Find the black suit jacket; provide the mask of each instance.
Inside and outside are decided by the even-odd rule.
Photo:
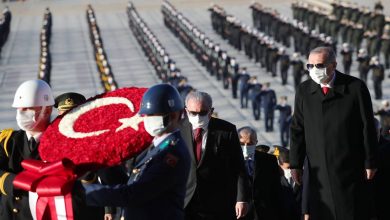
[[[192,171],[197,173],[194,176],[190,174],[190,178],[196,178],[196,187],[194,192],[186,209],[187,212],[195,213],[210,217],[212,219],[236,219],[235,214],[235,205],[237,201],[249,202],[249,177],[245,167],[244,160],[235,125],[223,120],[215,118],[211,118],[208,127],[208,131],[207,142],[200,163],[196,164],[193,155],[194,154],[192,141],[187,141],[191,143],[190,148],[190,152],[192,160],[191,166]],[[187,196],[191,196],[189,193]]]
[[[280,172],[276,157],[273,155],[256,150],[255,155],[255,161],[253,181],[253,197],[256,220],[282,220],[282,216],[280,211],[281,201],[281,189]]]

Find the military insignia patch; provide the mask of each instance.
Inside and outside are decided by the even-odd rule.
[[[164,160],[167,165],[173,168],[176,167],[178,160],[178,158],[172,154],[168,153],[165,157]]]

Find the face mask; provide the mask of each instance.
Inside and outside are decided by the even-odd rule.
[[[244,146],[240,146],[242,147],[243,155],[246,160],[248,158],[253,159],[254,157],[254,156],[256,145],[242,145]]]
[[[318,84],[322,83],[327,80],[328,76],[326,74],[326,68],[321,69],[314,67],[309,71],[309,74],[313,81],[314,81]]]
[[[207,127],[210,119],[209,119],[208,115],[202,116],[199,115],[193,116],[188,115],[189,122],[192,124],[193,129],[202,128],[204,128],[203,129]]]
[[[291,176],[292,178],[291,174],[291,170],[289,169],[283,169],[285,178],[288,180],[290,180]]]
[[[25,111],[22,111],[18,109],[17,111],[16,120],[19,127],[21,129],[25,131],[30,131],[34,129],[39,122],[39,120],[36,120],[35,115],[35,111],[29,109]]]
[[[164,116],[148,116],[144,117],[144,126],[146,131],[152,136],[157,136],[164,132],[167,128],[164,124]]]

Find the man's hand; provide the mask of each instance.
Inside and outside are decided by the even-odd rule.
[[[248,203],[246,202],[237,202],[235,206],[236,214],[237,219],[244,217],[245,217],[246,213],[247,215],[248,209]]]
[[[104,216],[104,220],[113,220],[113,218],[112,214],[105,214]]]
[[[377,170],[378,169],[366,169],[366,179],[369,180],[373,179]]]
[[[291,174],[294,181],[297,185],[302,185],[302,169],[291,169]]]

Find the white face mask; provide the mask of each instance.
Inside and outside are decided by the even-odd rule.
[[[291,174],[291,170],[289,169],[283,169],[285,178],[288,180],[290,180],[292,176]]]
[[[21,129],[25,131],[30,131],[34,130],[34,129],[40,121],[35,118],[35,111],[30,109],[23,111],[22,111],[18,109],[17,110],[16,120],[19,127]]]
[[[241,146],[242,148],[244,159],[249,159],[247,158],[253,159],[254,157],[254,156],[256,145],[243,145]]]
[[[147,116],[145,117],[144,118],[144,126],[146,131],[152,136],[157,136],[164,132],[167,128],[168,127],[164,126],[164,116]]]
[[[189,121],[192,125],[193,129],[201,128],[205,129],[208,125],[210,118],[209,119],[208,115],[202,116],[198,115],[194,116],[192,116],[188,114],[188,117]]]
[[[316,67],[313,67],[309,72],[310,77],[318,84],[320,84],[327,80],[328,79],[328,75],[326,73],[326,68],[320,69]]]

